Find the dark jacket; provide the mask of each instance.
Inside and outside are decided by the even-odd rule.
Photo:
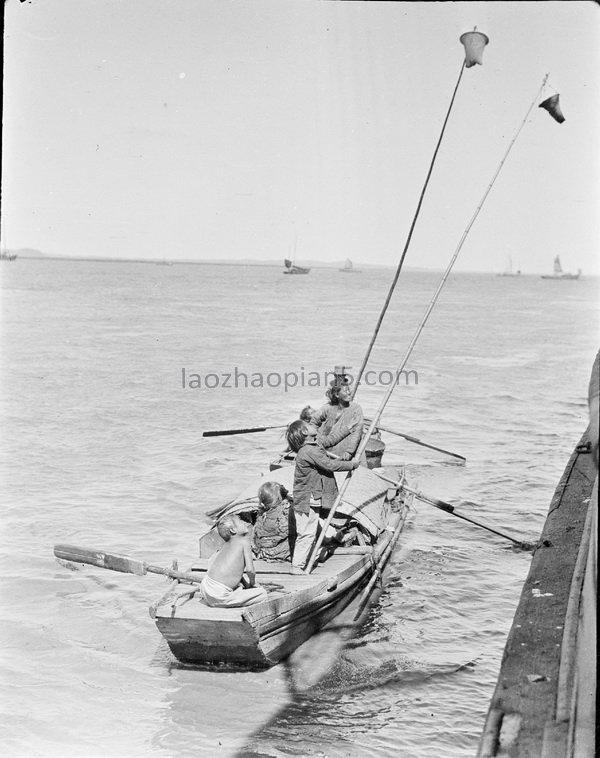
[[[291,561],[291,554],[289,541],[290,533],[290,505],[287,499],[282,502],[273,506],[263,513],[259,515],[254,527],[252,547],[255,554],[259,559],[275,561]]]
[[[293,494],[294,504],[294,511],[307,514],[309,512],[311,495],[314,500],[321,500],[322,507],[329,509],[333,505],[338,491],[333,472],[338,471],[349,471],[354,469],[353,461],[345,461],[329,458],[325,451],[314,443],[305,443],[297,453],[295,466]]]

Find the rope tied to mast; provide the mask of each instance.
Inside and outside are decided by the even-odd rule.
[[[401,363],[397,370],[397,374],[403,371],[411,354],[446,282],[463,245],[505,162],[524,126],[546,82],[548,75],[546,75],[542,83],[509,145],[502,159],[482,197],[474,213],[466,227],[431,300],[413,336]],[[335,511],[339,506],[349,484],[352,472],[348,472],[340,488],[324,525],[314,546],[305,570],[308,574],[312,569],[325,534]],[[394,390],[395,384],[391,382],[356,452],[355,457],[359,458],[363,455],[370,437],[377,425],[385,407]]]

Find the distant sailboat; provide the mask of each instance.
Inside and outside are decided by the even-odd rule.
[[[295,265],[296,250],[297,240],[297,235],[294,244],[293,257],[293,261],[287,258],[284,259],[284,263],[285,269],[283,272],[285,274],[298,275],[303,274],[307,274],[310,272],[310,268],[301,267]]]
[[[513,277],[522,275],[520,269],[513,271],[512,258],[508,257],[508,264],[507,268],[504,272],[497,274],[497,276],[508,277]]]
[[[5,260],[12,261],[17,258],[17,253],[13,253],[7,249],[5,244],[0,244],[0,260]],[[6,243],[5,233],[1,235],[4,239],[4,243]]]
[[[578,280],[581,274],[581,269],[578,269],[577,273],[575,274],[563,272],[559,256],[557,255],[554,260],[553,269],[553,275],[542,275],[541,278],[544,279]]]
[[[343,267],[339,269],[340,272],[349,273],[361,273],[360,269],[355,269],[353,266],[352,261],[348,258],[347,258]]]

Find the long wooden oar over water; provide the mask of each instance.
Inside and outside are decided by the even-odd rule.
[[[188,583],[200,583],[203,577],[191,573],[181,572],[151,565],[124,555],[108,553],[104,551],[67,545],[55,545],[54,554],[57,558],[68,561],[93,565],[102,568],[120,572],[138,575],[145,575],[149,573],[159,574]]]
[[[404,438],[403,439],[416,444],[456,458],[465,463],[467,459],[463,456],[422,441],[416,438],[393,429],[383,426],[379,422],[376,427],[382,431]]]
[[[385,476],[378,471],[374,472],[383,480],[399,487],[412,494],[418,499],[441,510],[495,534],[511,541],[523,550],[532,550],[537,546],[533,543],[520,540],[499,531],[482,523],[456,512],[454,506],[436,498],[431,497],[411,488],[402,482],[397,482],[392,479]]]
[[[231,435],[236,435],[254,433],[263,432],[272,429],[280,429],[287,428],[287,424],[285,425],[267,426],[237,429],[221,430],[206,431],[202,433],[202,437],[211,437]]]

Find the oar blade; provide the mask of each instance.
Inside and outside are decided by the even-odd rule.
[[[206,431],[202,433],[202,437],[211,437],[233,435],[239,435],[257,433],[275,429],[282,429],[287,428],[287,425],[276,425],[274,426],[266,426],[246,428],[236,429]]]
[[[90,564],[98,567],[125,573],[129,573],[139,575],[145,575],[147,571],[146,563],[122,555],[109,553],[99,550],[92,549],[67,545],[55,545],[54,550],[54,554],[57,558],[73,562]]]
[[[202,437],[212,437],[232,435],[239,435],[251,433],[262,432],[266,430],[266,427],[262,427],[260,428],[234,429],[226,430],[219,430],[207,431],[203,432]]]

